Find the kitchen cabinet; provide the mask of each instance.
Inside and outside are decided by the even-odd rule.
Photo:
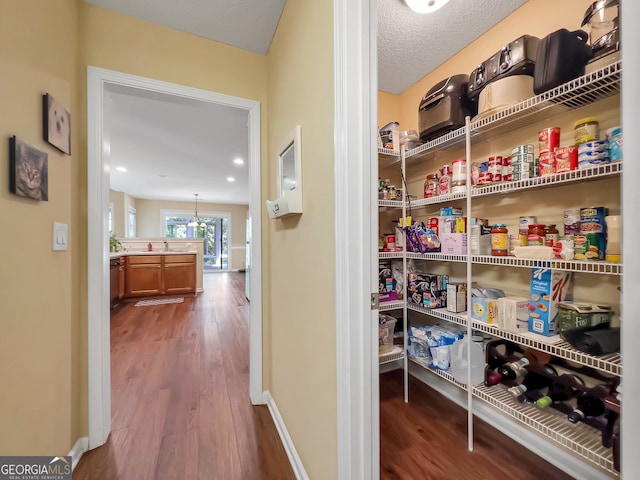
[[[132,255],[126,257],[125,280],[125,296],[152,296],[168,294],[189,293],[195,293],[196,287],[196,256],[191,254],[183,255]]]
[[[535,144],[541,124],[554,125],[557,120],[572,137],[567,125],[579,118],[598,114],[598,108],[607,124],[601,130],[619,123],[620,100],[619,93],[621,65],[617,62],[564,85],[447,134],[408,152],[379,151],[379,156],[401,167],[410,190],[421,191],[417,188],[424,177],[424,164],[435,165],[443,158],[465,157],[469,163],[485,160],[492,152],[492,142],[505,136],[512,145]],[[491,223],[507,223],[511,217],[510,233],[518,232],[512,212],[519,211],[523,215],[549,216],[555,210],[561,220],[563,209],[596,205],[612,206],[612,214],[620,213],[620,177],[625,162],[621,161],[553,175],[472,188],[469,173],[465,192],[405,201],[414,218],[433,216],[434,207],[454,205],[463,208],[467,218],[489,218]],[[405,259],[424,261],[426,270],[451,271],[454,280],[502,288],[510,295],[516,286],[529,287],[512,280],[529,276],[532,268],[545,267],[564,272],[574,272],[575,278],[575,301],[597,301],[605,289],[609,304],[619,313],[620,296],[618,289],[624,266],[619,262],[576,260],[538,260],[505,256],[471,255],[470,242],[467,251],[455,254],[402,252]],[[584,463],[583,478],[615,478],[618,474],[612,448],[603,447],[600,432],[585,424],[572,425],[564,418],[528,405],[519,405],[500,385],[489,387],[482,384],[470,386],[471,393],[462,404],[473,414],[490,411],[495,423],[501,423],[504,429],[525,427],[548,440],[537,440],[536,451],[545,442],[550,442],[549,451],[557,449]],[[619,353],[597,356],[581,352],[564,341],[550,341],[546,336],[500,330],[499,326],[474,320],[469,312],[455,313],[442,309],[430,309],[405,301],[400,305],[389,305],[396,309],[403,308],[405,320],[429,323],[442,321],[466,327],[468,336],[475,330],[495,338],[505,339],[582,367],[589,367],[606,378],[622,379],[622,358]],[[412,373],[449,396],[456,390],[468,391],[468,387],[455,381],[449,371],[432,369],[419,358],[410,357]],[[473,444],[473,426],[469,425],[470,444]],[[431,381],[432,375],[445,381]],[[378,207],[386,205],[380,200]]]
[[[163,292],[167,294],[188,293],[193,293],[196,289],[196,272],[195,255],[172,255],[164,257],[164,287]]]
[[[163,293],[162,274],[162,256],[159,255],[139,256],[130,256],[126,257],[126,272],[125,276],[126,288],[126,296],[132,296],[159,295]]]

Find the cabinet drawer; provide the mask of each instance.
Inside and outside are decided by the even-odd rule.
[[[133,265],[134,264],[161,264],[161,255],[137,255],[135,256],[128,256],[128,263]]]
[[[184,255],[166,255],[165,258],[165,264],[174,263],[195,263],[195,255],[191,254],[188,254]]]

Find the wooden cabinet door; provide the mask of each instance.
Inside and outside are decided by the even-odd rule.
[[[118,302],[118,293],[119,289],[118,280],[119,282],[118,266],[115,261],[111,261],[110,264],[110,308],[113,309]]]
[[[125,295],[125,272],[124,259],[122,259],[119,268],[119,283],[118,300],[122,299]]]
[[[130,256],[127,261],[125,280],[126,288],[126,293],[128,296],[159,295],[162,293],[162,264],[160,256]]]
[[[174,255],[164,257],[164,293],[170,294],[183,293],[194,293],[196,289],[196,268],[194,255]]]

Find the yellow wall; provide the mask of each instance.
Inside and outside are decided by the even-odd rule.
[[[391,122],[399,121],[400,117],[400,96],[392,94],[382,91],[378,91],[378,129],[379,129]],[[406,130],[406,128],[402,128],[402,130]]]
[[[113,232],[116,237],[120,238],[124,237],[126,233],[125,222],[126,215],[125,214],[124,197],[125,193],[116,191],[110,189],[109,194],[109,199],[112,204],[113,202]]]
[[[76,0],[3,0],[0,4],[0,102],[2,110],[0,117],[0,223],[4,226],[0,247],[5,254],[0,272],[0,296],[2,327],[0,338],[0,455],[66,455],[79,435],[79,369],[76,345],[80,318],[74,288],[78,283],[79,263],[74,260],[81,248],[77,243],[79,225],[75,220],[73,203],[77,163],[81,161],[79,135],[81,128],[78,120],[79,104],[77,70],[78,16]],[[48,202],[38,202],[13,195],[8,192],[8,137],[14,134],[48,154]],[[43,140],[41,95],[49,92],[70,112],[72,131],[71,156],[65,155]],[[69,224],[69,251],[52,252],[52,225],[54,221]]]
[[[276,197],[276,147],[298,123],[302,129],[302,148],[301,152],[304,213],[298,217],[269,221],[271,239],[270,257],[271,315],[272,368],[271,391],[310,479],[329,479],[337,477],[337,458],[335,333],[334,244],[333,59],[333,13],[331,1],[288,0],[268,54],[269,68],[269,198]]]
[[[229,253],[231,257],[230,268],[235,270],[245,268],[246,220],[248,205],[219,204],[199,202],[198,207],[199,213],[212,212],[231,213],[231,241]],[[165,232],[160,230],[160,210],[181,210],[189,212],[193,216],[194,202],[176,202],[136,199],[138,237],[165,237]]]

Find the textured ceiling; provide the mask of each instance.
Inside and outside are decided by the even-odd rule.
[[[378,0],[378,86],[380,90],[395,94],[399,94],[418,81],[527,1],[528,0],[451,0],[440,9],[430,14],[418,14],[409,9],[403,0]]]
[[[109,139],[111,188],[117,191],[125,192],[137,198],[185,201],[194,201],[194,194],[199,193],[199,201],[229,204],[249,204],[248,165],[248,114],[245,110],[130,88],[109,86],[106,96],[105,115],[105,128]],[[234,159],[240,157],[246,162],[240,166],[233,163]],[[120,172],[114,169],[119,166],[125,167],[128,172]],[[231,175],[236,181],[232,183],[225,180]]]
[[[133,17],[165,26],[247,50],[262,54],[266,54],[283,10],[286,0],[115,0],[83,0],[86,2]]]

